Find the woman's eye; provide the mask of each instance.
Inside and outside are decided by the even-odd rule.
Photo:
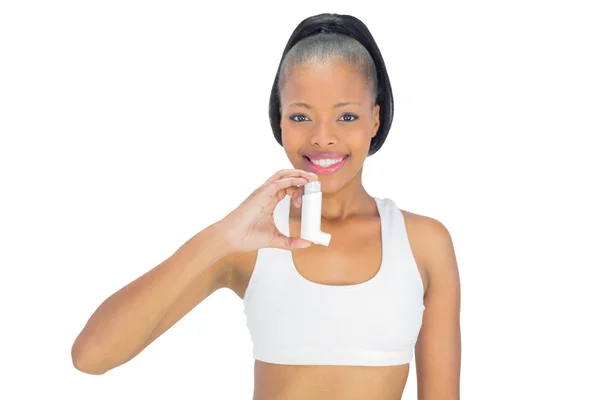
[[[343,121],[344,122],[351,122],[359,118],[355,115],[351,114],[346,114],[341,117],[341,118]]]
[[[308,117],[304,115],[300,114],[295,114],[297,115],[289,116],[290,120],[292,120],[296,122],[302,122],[309,121]],[[351,122],[359,118],[358,117],[358,116],[351,114],[345,114],[339,119],[343,122]]]
[[[308,120],[308,118],[304,115],[294,115],[290,117],[290,119],[296,122],[303,122]],[[303,118],[305,119],[302,119]]]

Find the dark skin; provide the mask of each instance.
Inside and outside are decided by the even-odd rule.
[[[343,63],[298,67],[289,73],[282,91],[282,135],[284,148],[295,170],[277,172],[228,216],[193,236],[170,257],[105,300],[92,315],[72,346],[73,365],[82,372],[100,375],[132,359],[216,290],[227,287],[243,298],[256,261],[257,249],[272,246],[290,249],[296,269],[306,279],[326,285],[350,285],[366,281],[376,274],[381,262],[380,221],[375,202],[362,185],[362,172],[370,141],[379,129],[379,106],[373,104],[372,94],[360,72]],[[415,353],[419,400],[459,400],[459,383],[461,344],[460,331],[460,287],[457,263],[450,234],[440,221],[403,210],[410,245],[423,283],[425,311]],[[409,364],[377,367],[345,366],[300,366],[272,364],[256,361],[254,400],[289,399],[361,399],[396,400],[401,398],[409,372]],[[321,183],[323,193],[322,230],[333,235],[329,247],[315,245],[300,249],[301,240],[282,237],[273,226],[272,213],[273,206],[287,194],[293,197],[290,213],[290,235],[298,238],[300,231],[300,205],[298,200],[302,185],[317,178]],[[343,167],[331,175],[315,176],[306,173],[302,154],[323,151],[348,154],[349,158]]]
[[[319,176],[323,190],[322,230],[333,234],[329,247],[313,246],[292,251],[295,266],[301,275],[314,282],[331,285],[349,285],[366,281],[377,273],[381,260],[380,222],[375,202],[362,185],[362,172],[371,139],[379,129],[379,106],[373,105],[371,93],[359,72],[341,62],[326,66],[297,68],[290,74],[282,91],[282,138],[285,151],[295,169],[304,169],[302,154],[317,151],[332,151],[351,155],[344,167],[332,175]],[[439,221],[402,210],[406,223],[409,240],[425,288],[423,324],[415,350],[419,400],[459,400],[460,341],[460,288],[457,264],[449,232]],[[255,399],[399,399],[403,392],[409,371],[409,364],[379,367],[335,366],[299,366],[279,365],[255,361]],[[256,252],[248,252],[238,257],[231,287],[242,299],[256,259]],[[298,237],[300,232],[300,204],[295,198],[290,213],[290,235]],[[354,103],[340,107],[333,106],[345,102]]]

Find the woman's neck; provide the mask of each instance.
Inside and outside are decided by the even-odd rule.
[[[339,221],[352,217],[362,215],[368,215],[376,211],[376,207],[371,196],[367,192],[362,184],[360,172],[355,178],[339,190],[331,193],[322,193],[322,210],[321,215],[324,220]],[[292,206],[291,216],[300,216],[300,209],[296,209]]]

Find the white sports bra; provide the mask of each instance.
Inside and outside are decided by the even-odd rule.
[[[253,344],[253,355],[256,360],[277,364],[300,365],[341,365],[386,366],[411,363],[414,348],[422,323],[424,290],[422,281],[409,244],[403,215],[392,200],[375,198],[381,221],[382,245],[382,263],[376,275],[365,282],[339,286],[316,283],[305,278],[296,269],[290,251],[270,248],[260,249],[243,301],[247,324]],[[276,207],[274,214],[275,223],[281,232],[289,236],[289,217],[291,196],[286,196]]]

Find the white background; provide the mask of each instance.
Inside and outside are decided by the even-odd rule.
[[[125,399],[250,399],[253,386],[253,360],[241,300],[225,289],[214,294],[134,360],[102,376],[89,376],[73,369],[69,348],[93,311],[109,295],[171,255],[184,241],[237,206],[257,185],[290,163],[270,132],[267,110],[271,85],[283,48],[296,25],[304,18],[322,12],[350,13],[364,20],[385,57],[396,100],[396,115],[384,149],[366,162],[363,181],[372,195],[393,198],[400,208],[437,218],[449,228],[454,240],[462,282],[462,399],[600,399],[597,382],[600,332],[594,324],[598,319],[599,224],[600,44],[600,14],[593,1],[459,1],[395,2],[393,6],[377,2],[320,1],[280,2],[275,6],[241,2],[51,2],[5,1],[0,7],[0,241],[1,373],[0,398]],[[404,399],[416,399],[416,377],[413,363]]]

